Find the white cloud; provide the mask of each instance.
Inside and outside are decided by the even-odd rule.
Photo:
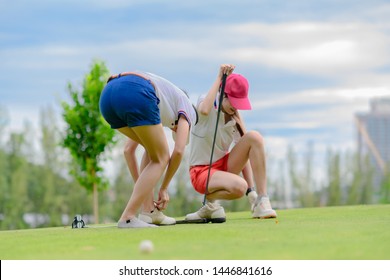
[[[265,97],[266,99],[253,102],[253,112],[248,114],[255,116],[257,112],[264,110],[279,112],[274,117],[273,121],[263,122],[260,124],[252,123],[251,126],[260,126],[262,131],[276,130],[281,131],[285,130],[290,131],[285,137],[286,142],[294,144],[300,150],[304,150],[308,141],[312,141],[320,145],[325,145],[329,147],[338,147],[341,151],[355,147],[355,134],[354,115],[359,112],[369,112],[370,98],[381,97],[390,97],[390,89],[382,87],[366,88],[341,88],[327,88],[302,91],[289,94],[280,98],[274,97]],[[289,108],[285,110],[278,110],[278,108]],[[294,107],[301,108],[294,111]],[[296,133],[290,132],[296,129]]]
[[[85,58],[107,58],[114,63],[116,67],[121,67],[120,63],[127,65],[135,60],[142,58],[144,64],[151,64],[156,61],[162,64],[170,65],[188,61],[218,62],[231,61],[239,65],[252,64],[287,70],[295,73],[312,74],[329,77],[330,76],[341,80],[360,73],[368,73],[373,69],[388,64],[390,60],[390,39],[375,25],[360,23],[292,22],[279,24],[248,23],[223,26],[219,25],[212,26],[200,24],[196,26],[183,24],[180,29],[190,30],[183,34],[179,32],[172,32],[168,37],[136,38],[112,41],[83,43],[49,44],[3,50],[2,59],[8,67],[16,65],[30,69],[34,67],[49,67],[80,68],[80,62],[85,63]],[[173,29],[177,31],[177,27],[166,24],[166,29]]]
[[[233,26],[233,32],[237,33],[247,43],[245,47],[239,46],[225,51],[226,56],[235,57],[246,63],[253,63],[300,73],[337,77],[341,74],[361,72],[385,65],[390,62],[389,38],[374,25],[363,23],[333,23],[301,22],[293,22],[280,24],[270,24],[252,23]]]
[[[0,57],[2,61],[2,66],[9,71],[14,69],[21,70],[47,70],[54,69],[58,71],[62,69],[77,69],[86,65],[81,63],[81,58],[87,59],[91,59],[87,52],[80,48],[74,46],[58,45],[37,45],[39,46],[14,47],[2,50]]]
[[[362,15],[366,17],[367,15],[373,21],[379,23],[384,23],[386,24],[382,27],[390,28],[389,21],[390,7],[390,3],[382,3],[378,5],[374,5],[368,9],[363,12]]]
[[[369,98],[388,96],[390,95],[390,88],[384,87],[365,87],[361,88],[341,87],[334,88],[324,88],[300,91],[294,93],[292,92],[286,95],[282,95],[282,97],[278,97],[278,95],[269,95],[261,98],[261,100],[253,101],[252,105],[254,109],[262,109],[280,106],[307,105],[307,106],[319,104],[326,105],[328,104],[353,105],[357,108],[362,108],[363,104],[368,104]]]
[[[267,157],[271,158],[273,160],[277,160],[284,159],[286,154],[288,145],[288,141],[286,138],[273,136],[269,136],[265,137],[265,145],[267,153]]]
[[[133,35],[130,28],[120,28],[107,31],[102,29],[100,33],[108,36],[100,41],[98,33],[82,40],[73,38],[54,42],[49,38],[41,44],[20,46],[2,47],[0,54],[4,75],[18,79],[13,73],[18,73],[28,70],[30,74],[26,78],[39,81],[35,84],[28,84],[24,79],[25,87],[47,92],[49,97],[55,91],[64,89],[67,79],[81,78],[82,74],[90,63],[92,58],[101,58],[108,62],[109,68],[114,72],[128,70],[128,67],[154,71],[158,69],[172,69],[173,77],[178,80],[185,74],[182,69],[191,68],[216,74],[219,63],[231,61],[241,67],[266,67],[290,71],[293,75],[307,74],[307,80],[312,75],[335,78],[340,84],[329,87],[284,93],[280,95],[268,95],[259,101],[253,100],[253,114],[261,110],[286,106],[286,112],[272,123],[264,124],[263,128],[293,128],[307,131],[327,126],[340,127],[349,125],[356,111],[368,110],[368,100],[372,97],[390,95],[390,75],[375,72],[376,68],[389,65],[390,59],[390,40],[385,28],[389,28],[387,16],[390,5],[385,5],[380,8],[369,10],[366,14],[372,16],[381,15],[381,22],[371,23],[361,21],[347,22],[317,22],[301,21],[274,23],[254,22],[224,23],[178,22],[163,21],[159,26],[144,24],[139,37]],[[88,4],[93,9],[126,7],[134,5],[134,1],[115,0],[111,1],[76,1],[72,0],[70,5],[85,8]],[[12,107],[11,119],[16,129],[22,128],[22,119],[28,119],[38,123],[36,106],[27,108],[23,107]],[[291,141],[303,141],[311,136],[301,134],[287,138],[274,138],[270,141],[275,147],[274,151]],[[38,75],[51,81],[59,80],[54,89],[41,85]],[[203,77],[196,81],[200,85],[195,91],[207,90],[209,86]],[[301,113],[289,109],[294,106],[307,107]],[[39,102],[48,102],[50,98],[40,98]],[[40,5],[55,5],[44,0]],[[83,28],[93,30],[87,23]],[[2,34],[0,37],[6,38],[11,34]],[[206,68],[210,65],[214,66],[212,70]],[[195,62],[193,66],[187,63]],[[196,102],[197,96],[192,101]]]
[[[27,120],[32,127],[34,131],[38,129],[39,119],[39,111],[35,109],[37,108],[33,108],[27,104],[20,104],[20,105],[9,108],[9,119],[12,123],[12,127],[7,127],[13,131],[22,132],[26,122]]]
[[[203,52],[207,46],[200,42],[196,44],[191,41],[183,41],[179,39],[140,39],[131,41],[127,40],[97,45],[95,43],[87,45],[59,44],[49,44],[43,45],[4,49],[0,55],[2,62],[2,66],[11,69],[25,69],[29,70],[34,69],[76,69],[85,68],[92,58],[108,58],[109,62],[115,64],[115,67],[121,68],[128,67],[136,61],[140,60],[144,64],[156,64],[155,60],[167,67],[174,67],[174,63],[184,62],[189,60],[206,61],[213,58],[214,53],[211,47],[210,52]]]

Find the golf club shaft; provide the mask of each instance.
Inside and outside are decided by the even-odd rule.
[[[212,163],[214,150],[216,138],[218,127],[219,120],[222,104],[223,99],[224,95],[224,91],[226,82],[227,75],[225,74],[223,74],[221,86],[220,91],[219,101],[218,108],[216,123],[214,134],[210,159],[208,171],[208,174],[206,183],[206,187],[204,196],[203,205],[207,204],[206,203],[206,197],[208,192],[208,188],[210,176],[211,167]]]

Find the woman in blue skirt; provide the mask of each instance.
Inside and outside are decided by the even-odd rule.
[[[139,71],[134,71],[111,76],[100,97],[100,111],[107,122],[115,129],[129,138],[127,145],[133,148],[140,144],[145,150],[141,171],[137,176],[132,194],[118,222],[118,228],[156,227],[156,224],[174,224],[175,220],[165,216],[162,212],[167,206],[169,199],[167,188],[170,181],[180,165],[191,128],[196,122],[197,114],[188,97],[182,90],[167,80],[151,73]],[[152,194],[154,188],[166,170],[165,175],[152,211],[143,211],[137,219],[136,215],[143,203],[149,201],[153,202]],[[170,156],[168,144],[163,127],[169,127],[175,134],[175,146]],[[129,169],[135,168],[134,165],[129,165]]]

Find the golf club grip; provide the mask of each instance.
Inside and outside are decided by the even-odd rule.
[[[225,85],[226,85],[227,74],[223,74],[221,85],[221,87],[219,99],[218,114],[221,111],[222,103],[224,96]],[[219,117],[219,114],[218,115]]]
[[[212,163],[213,156],[215,144],[217,131],[218,129],[219,118],[221,110],[223,98],[224,96],[224,91],[226,82],[227,74],[223,74],[222,78],[222,82],[221,84],[219,100],[217,116],[215,129],[214,134],[210,159],[207,178],[205,191],[204,195],[203,204],[204,206],[206,203],[206,197],[208,192],[208,188],[210,176],[211,167]]]

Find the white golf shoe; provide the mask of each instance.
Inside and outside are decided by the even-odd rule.
[[[276,218],[277,216],[276,211],[273,210],[269,199],[268,197],[262,196],[260,199],[259,196],[256,200],[255,205],[252,216],[254,218],[259,218],[263,219],[272,218]]]
[[[200,208],[197,212],[191,213],[186,215],[185,220],[190,221],[196,221],[204,219],[208,222],[217,223],[222,223],[226,221],[226,217],[225,213],[224,208],[217,203],[216,202],[212,203],[208,201],[205,205]]]
[[[140,220],[149,224],[162,225],[174,225],[176,224],[176,220],[173,218],[165,215],[160,211],[156,208],[151,212],[149,214],[148,212],[144,212],[140,213],[138,217]]]
[[[119,227],[117,228],[142,228],[153,227],[157,227],[156,225],[150,224],[149,224],[134,217],[133,219],[125,221],[119,221],[117,226]]]

